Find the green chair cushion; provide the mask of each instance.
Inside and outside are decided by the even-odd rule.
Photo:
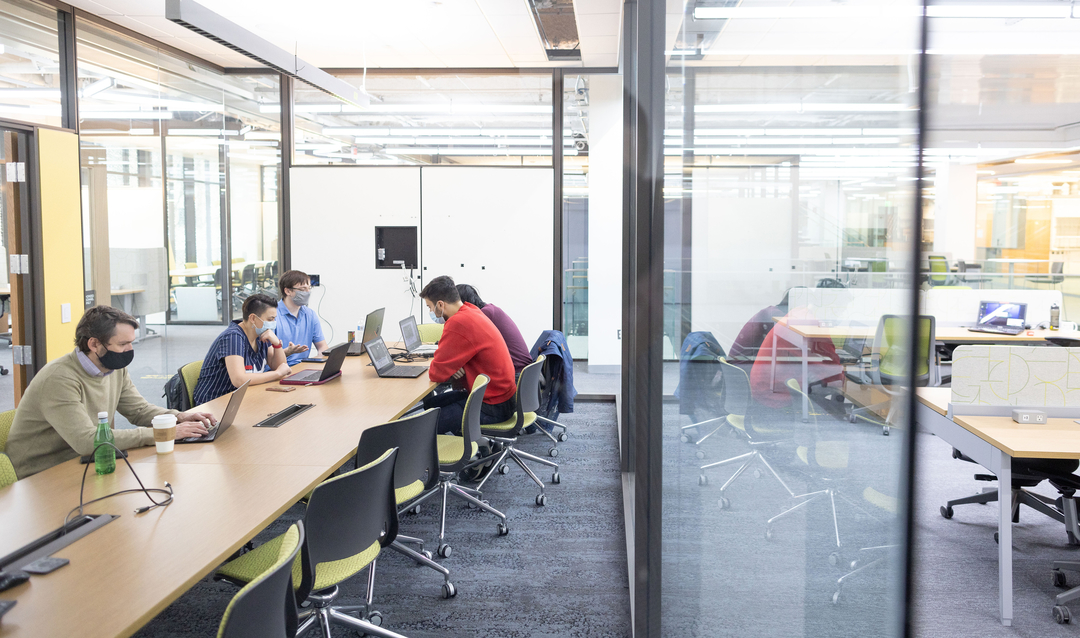
[[[3,453],[0,453],[0,488],[6,487],[16,482],[18,478],[16,474],[12,463],[7,455]]]
[[[457,462],[461,460],[463,451],[464,441],[462,437],[451,435],[437,435],[439,455],[439,461],[441,465],[449,465]],[[470,458],[476,455],[478,451],[478,446],[476,442],[472,442],[472,451]]]
[[[219,575],[235,581],[249,583],[274,565],[282,549],[283,535],[270,540],[251,551],[224,565],[218,571]],[[320,563],[316,566],[315,591],[330,587],[347,579],[363,569],[377,557],[381,549],[380,543],[376,541],[361,553],[341,560]],[[302,557],[298,554],[292,568],[294,588],[298,588],[302,578]]]
[[[0,412],[0,452],[4,452],[6,449],[6,445],[16,412],[15,410],[8,410],[10,411]]]
[[[265,573],[280,566],[293,550],[299,542],[299,528],[293,524],[284,534],[274,539],[260,548],[273,544],[276,550],[264,550],[263,555],[267,563],[266,568],[244,580],[248,583],[236,594],[226,609],[219,627],[218,637],[223,636],[235,603],[250,589],[258,585],[256,580]],[[298,583],[296,566],[294,565],[293,574],[294,584]]]
[[[400,505],[414,498],[422,493],[424,484],[423,481],[418,479],[418,480],[400,488],[395,489],[396,504]]]

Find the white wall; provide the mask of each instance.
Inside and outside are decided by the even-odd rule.
[[[449,275],[457,282],[476,286],[482,299],[503,308],[519,327],[527,346],[531,347],[542,331],[552,327],[553,307],[552,281],[553,273],[553,172],[551,168],[487,167],[434,167],[422,168],[422,213],[421,234],[423,238],[422,279],[425,284],[438,275]],[[429,321],[426,310],[422,319]]]
[[[623,101],[621,76],[593,75],[590,80],[590,120],[588,193],[589,257],[588,358],[590,367],[621,365],[621,342],[618,335],[621,328],[622,288],[622,210],[623,132],[622,117]]]
[[[312,292],[311,304],[330,325],[323,324],[324,333],[330,338],[329,330],[332,325],[334,343],[346,341],[348,330],[355,330],[369,311],[385,306],[383,334],[388,340],[400,340],[398,322],[411,312],[420,320],[422,303],[410,296],[401,271],[375,269],[375,226],[420,226],[420,169],[416,167],[346,167],[304,166],[291,168],[292,266],[305,272],[319,274],[325,286]]]
[[[977,166],[973,164],[967,165],[954,163],[938,169],[935,181],[936,192],[934,222],[934,253],[951,253],[953,259],[972,261],[976,258],[976,238],[975,234],[977,199]]]

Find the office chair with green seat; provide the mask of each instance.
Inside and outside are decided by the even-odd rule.
[[[790,427],[770,425],[763,418],[759,423],[755,416],[749,378],[744,369],[721,360],[722,373],[724,381],[724,409],[727,413],[725,420],[751,445],[751,451],[735,457],[701,466],[699,480],[699,485],[704,486],[708,485],[708,478],[704,471],[712,468],[742,462],[738,469],[721,487],[718,503],[721,509],[727,509],[730,504],[725,495],[726,491],[737,478],[744,473],[754,461],[758,461],[770,472],[791,496],[795,495],[762,453],[761,450],[777,446],[792,440],[793,434]]]
[[[16,410],[8,410],[10,411],[0,412],[0,488],[6,487],[12,484],[18,480],[12,463],[5,452],[6,448],[6,444],[15,415]]]
[[[509,470],[507,459],[514,461],[539,487],[540,491],[535,500],[537,506],[546,506],[546,496],[544,490],[544,484],[526,464],[527,460],[554,468],[551,480],[553,485],[561,482],[558,464],[524,452],[516,448],[517,438],[523,434],[522,430],[536,422],[536,411],[540,405],[540,377],[545,358],[541,354],[538,359],[524,368],[519,376],[516,397],[516,408],[514,416],[504,422],[492,424],[481,424],[481,433],[491,441],[502,444],[502,449],[495,453],[470,462],[463,470],[492,461],[500,474],[506,474]],[[479,492],[494,473],[490,472],[473,488]]]
[[[293,569],[304,541],[303,522],[296,522],[282,536],[272,563],[267,570],[250,581],[233,597],[225,611],[219,627],[218,638],[292,638],[297,635],[298,615],[294,594]]]
[[[882,426],[884,435],[888,435],[892,423],[896,422],[898,402],[893,400],[900,392],[896,389],[908,383],[909,349],[907,345],[909,337],[909,317],[896,315],[883,315],[879,321],[871,353],[871,364],[870,369],[844,373],[847,379],[861,385],[871,384],[879,387],[890,397],[889,401],[853,409],[847,415],[853,424],[860,418],[875,424],[880,421],[866,416],[888,406],[888,413]],[[914,382],[916,387],[942,385],[940,370],[936,360],[935,339],[935,317],[928,315],[919,315],[918,366],[915,371]]]
[[[950,271],[948,261],[944,256],[938,255],[928,255],[929,272],[928,281],[931,286],[948,285],[950,278]]]
[[[183,407],[181,411],[194,407],[194,392],[200,375],[203,362],[202,360],[197,360],[184,365],[178,371],[187,397],[188,403],[187,407]]]
[[[459,474],[477,458],[480,443],[486,441],[481,433],[480,412],[489,377],[481,374],[477,376],[467,400],[462,419],[462,436],[438,434],[437,439],[440,469],[438,484],[421,494],[411,505],[416,506],[437,494],[442,493],[442,505],[439,538],[437,552],[439,556],[445,558],[450,556],[452,549],[445,541],[446,516],[448,495],[453,495],[463,499],[469,504],[492,514],[500,519],[497,528],[498,536],[505,536],[509,531],[505,515],[481,500],[482,494],[477,490],[459,484]]]
[[[443,325],[434,323],[422,323],[417,326],[420,339],[424,343],[433,343],[438,342],[441,338],[443,330]]]
[[[300,559],[293,562],[293,583],[297,601],[309,605],[299,613],[298,635],[302,635],[317,623],[323,638],[331,638],[330,629],[332,624],[383,638],[402,638],[399,634],[381,628],[382,614],[371,609],[373,595],[376,560],[382,548],[392,544],[397,535],[398,523],[396,499],[394,488],[394,471],[397,449],[386,450],[376,461],[360,468],[328,479],[313,489],[304,517],[305,542],[301,545]],[[215,577],[243,585],[252,582],[278,560],[285,536],[279,536],[220,567]],[[357,606],[333,605],[339,593],[339,585],[367,567],[366,604]],[[362,612],[362,617],[350,615]]]
[[[395,421],[366,429],[361,436],[355,458],[355,467],[362,467],[376,460],[385,450],[397,448],[398,452],[394,475],[395,497],[399,515],[411,510],[419,512],[419,495],[437,486],[439,475],[439,458],[437,442],[437,431],[439,408],[434,408]],[[389,547],[410,558],[419,564],[431,568],[444,576],[443,597],[447,599],[456,595],[456,588],[450,580],[450,572],[444,567],[433,561],[431,552],[425,551],[423,540],[399,534]],[[419,552],[406,547],[405,543],[419,546]]]

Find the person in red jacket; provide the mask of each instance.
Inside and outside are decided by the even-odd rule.
[[[462,301],[453,280],[447,276],[439,276],[429,282],[420,293],[434,322],[445,324],[438,348],[429,368],[429,378],[438,383],[464,379],[464,389],[429,396],[424,402],[424,408],[440,407],[438,431],[442,434],[451,433],[460,434],[463,413],[468,394],[477,376],[483,374],[490,378],[481,410],[481,423],[487,424],[503,422],[513,417],[516,408],[515,401],[516,387],[514,366],[507,346],[497,327],[476,306]]]

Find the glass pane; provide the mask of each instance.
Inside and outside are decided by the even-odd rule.
[[[343,104],[322,92],[299,83],[296,87],[296,164],[330,163],[406,165],[446,164],[511,165],[551,165],[551,133],[552,101],[550,73],[505,75],[448,73],[427,75],[368,74],[365,89],[373,98],[370,107],[359,108]],[[349,75],[340,78],[361,88],[365,81],[361,76]]]
[[[0,64],[5,69],[0,76],[0,117],[17,121],[55,126],[61,125],[59,48],[57,14],[55,10],[20,0],[4,0],[0,5]]]
[[[901,516],[907,361],[912,275],[918,50],[918,2],[850,2],[838,13],[833,2],[797,3],[743,1],[719,18],[684,16],[677,32],[669,23],[669,72],[666,84],[664,191],[665,233],[663,299],[665,395],[676,394],[677,401],[664,404],[663,543],[663,635],[705,635],[717,627],[749,626],[762,635],[807,636],[895,635],[902,603]],[[830,12],[827,18],[811,17],[814,7]]]

